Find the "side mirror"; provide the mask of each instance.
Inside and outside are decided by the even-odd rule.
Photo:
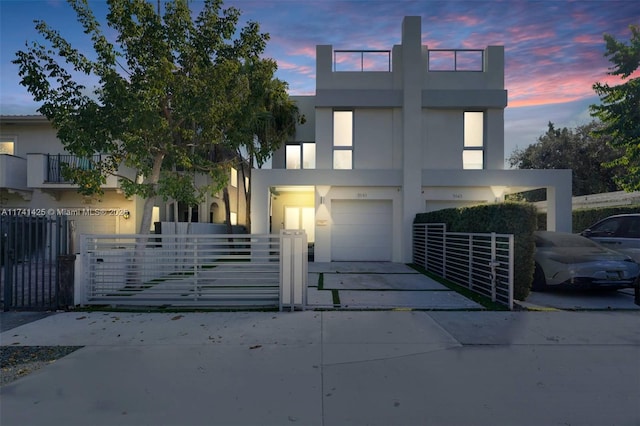
[[[588,238],[589,237],[592,235],[592,231],[590,229],[586,229],[580,233],[580,235]]]

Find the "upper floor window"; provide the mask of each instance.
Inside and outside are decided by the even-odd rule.
[[[315,169],[316,165],[316,150],[315,143],[309,143],[305,142],[303,143],[288,144],[286,147],[286,169]]]
[[[238,174],[237,169],[236,169],[232,167],[231,170],[230,183],[232,187],[238,187]]]
[[[0,154],[6,154],[13,155],[15,154],[14,147],[14,141],[10,140],[2,139],[0,141]]]
[[[464,137],[463,160],[463,169],[484,169],[484,164],[483,160],[484,154],[484,112],[464,112]]]
[[[353,169],[353,111],[333,111],[333,169]]]

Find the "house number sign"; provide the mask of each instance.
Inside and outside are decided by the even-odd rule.
[[[357,198],[360,199],[366,199],[368,196],[368,194],[366,193],[357,193]]]

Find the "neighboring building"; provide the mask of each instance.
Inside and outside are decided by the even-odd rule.
[[[40,115],[28,115],[24,116],[0,116],[0,214],[9,215],[26,215],[39,216],[66,215],[74,221],[75,236],[83,233],[104,234],[122,234],[138,232],[143,201],[135,197],[130,199],[125,197],[115,177],[108,177],[104,187],[104,195],[99,199],[83,196],[77,192],[77,186],[65,180],[62,174],[63,163],[78,165],[88,161],[69,154],[56,135],[56,131],[45,117]],[[79,250],[77,237],[74,248]]]
[[[430,50],[422,44],[420,17],[405,17],[402,27],[402,43],[389,51],[372,50],[354,51],[334,50],[329,44],[316,47],[316,96],[293,97],[308,120],[297,128],[295,138],[273,156],[272,169],[253,170],[251,220],[253,233],[277,233],[282,229],[305,229],[314,248],[315,261],[383,261],[410,262],[412,258],[412,222],[417,213],[442,209],[503,201],[505,194],[541,187],[547,188],[549,207],[548,230],[571,231],[571,170],[504,170],[504,109],[507,105],[507,93],[504,87],[504,47],[490,46],[482,50]]]
[[[78,165],[89,164],[87,160],[79,158],[66,152],[53,127],[45,117],[40,115],[0,116],[0,214],[11,215],[52,215],[66,215],[74,221],[76,252],[79,248],[77,235],[86,234],[133,234],[139,231],[144,200],[136,196],[129,198],[125,196],[116,177],[108,177],[104,188],[104,195],[98,199],[81,195],[77,191],[77,186],[65,180],[62,174],[62,163]],[[241,170],[233,169],[230,176],[229,191],[232,224],[245,224],[246,204],[243,189],[249,180],[243,178]],[[225,223],[225,209],[221,194],[208,196],[200,206],[192,209],[192,222]],[[159,204],[154,210],[153,222],[161,220],[185,222],[189,219],[187,207],[170,201],[165,205]],[[121,174],[131,177],[135,174],[129,169],[121,169]],[[205,176],[195,175],[196,182],[204,182]]]
[[[640,205],[640,191],[629,192],[623,191],[612,192],[577,196],[572,197],[572,206],[573,210],[627,206]],[[533,203],[540,212],[547,212],[547,200]]]

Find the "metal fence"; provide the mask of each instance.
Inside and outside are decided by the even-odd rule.
[[[173,235],[153,234],[149,235],[83,235],[81,252],[82,304],[136,305],[153,306],[167,305],[176,306],[261,306],[282,307],[279,296],[281,275],[281,237],[277,235],[245,235],[231,234]]]
[[[88,170],[94,167],[95,164],[101,161],[102,157],[100,154],[89,157],[83,157],[67,154],[47,154],[47,170],[46,181],[50,183],[72,183],[64,177],[64,168],[68,167],[72,169],[81,169]]]
[[[513,300],[514,236],[509,234],[483,233],[469,233],[447,232],[444,224],[413,224],[413,263],[420,266],[433,273],[459,285],[486,296],[513,309]]]
[[[68,305],[70,295],[62,294],[59,268],[60,257],[69,254],[70,230],[69,223],[65,216],[49,216],[31,215],[28,209],[14,209],[17,215],[0,215],[0,279],[2,290],[2,304],[4,310],[45,310],[62,308]]]

